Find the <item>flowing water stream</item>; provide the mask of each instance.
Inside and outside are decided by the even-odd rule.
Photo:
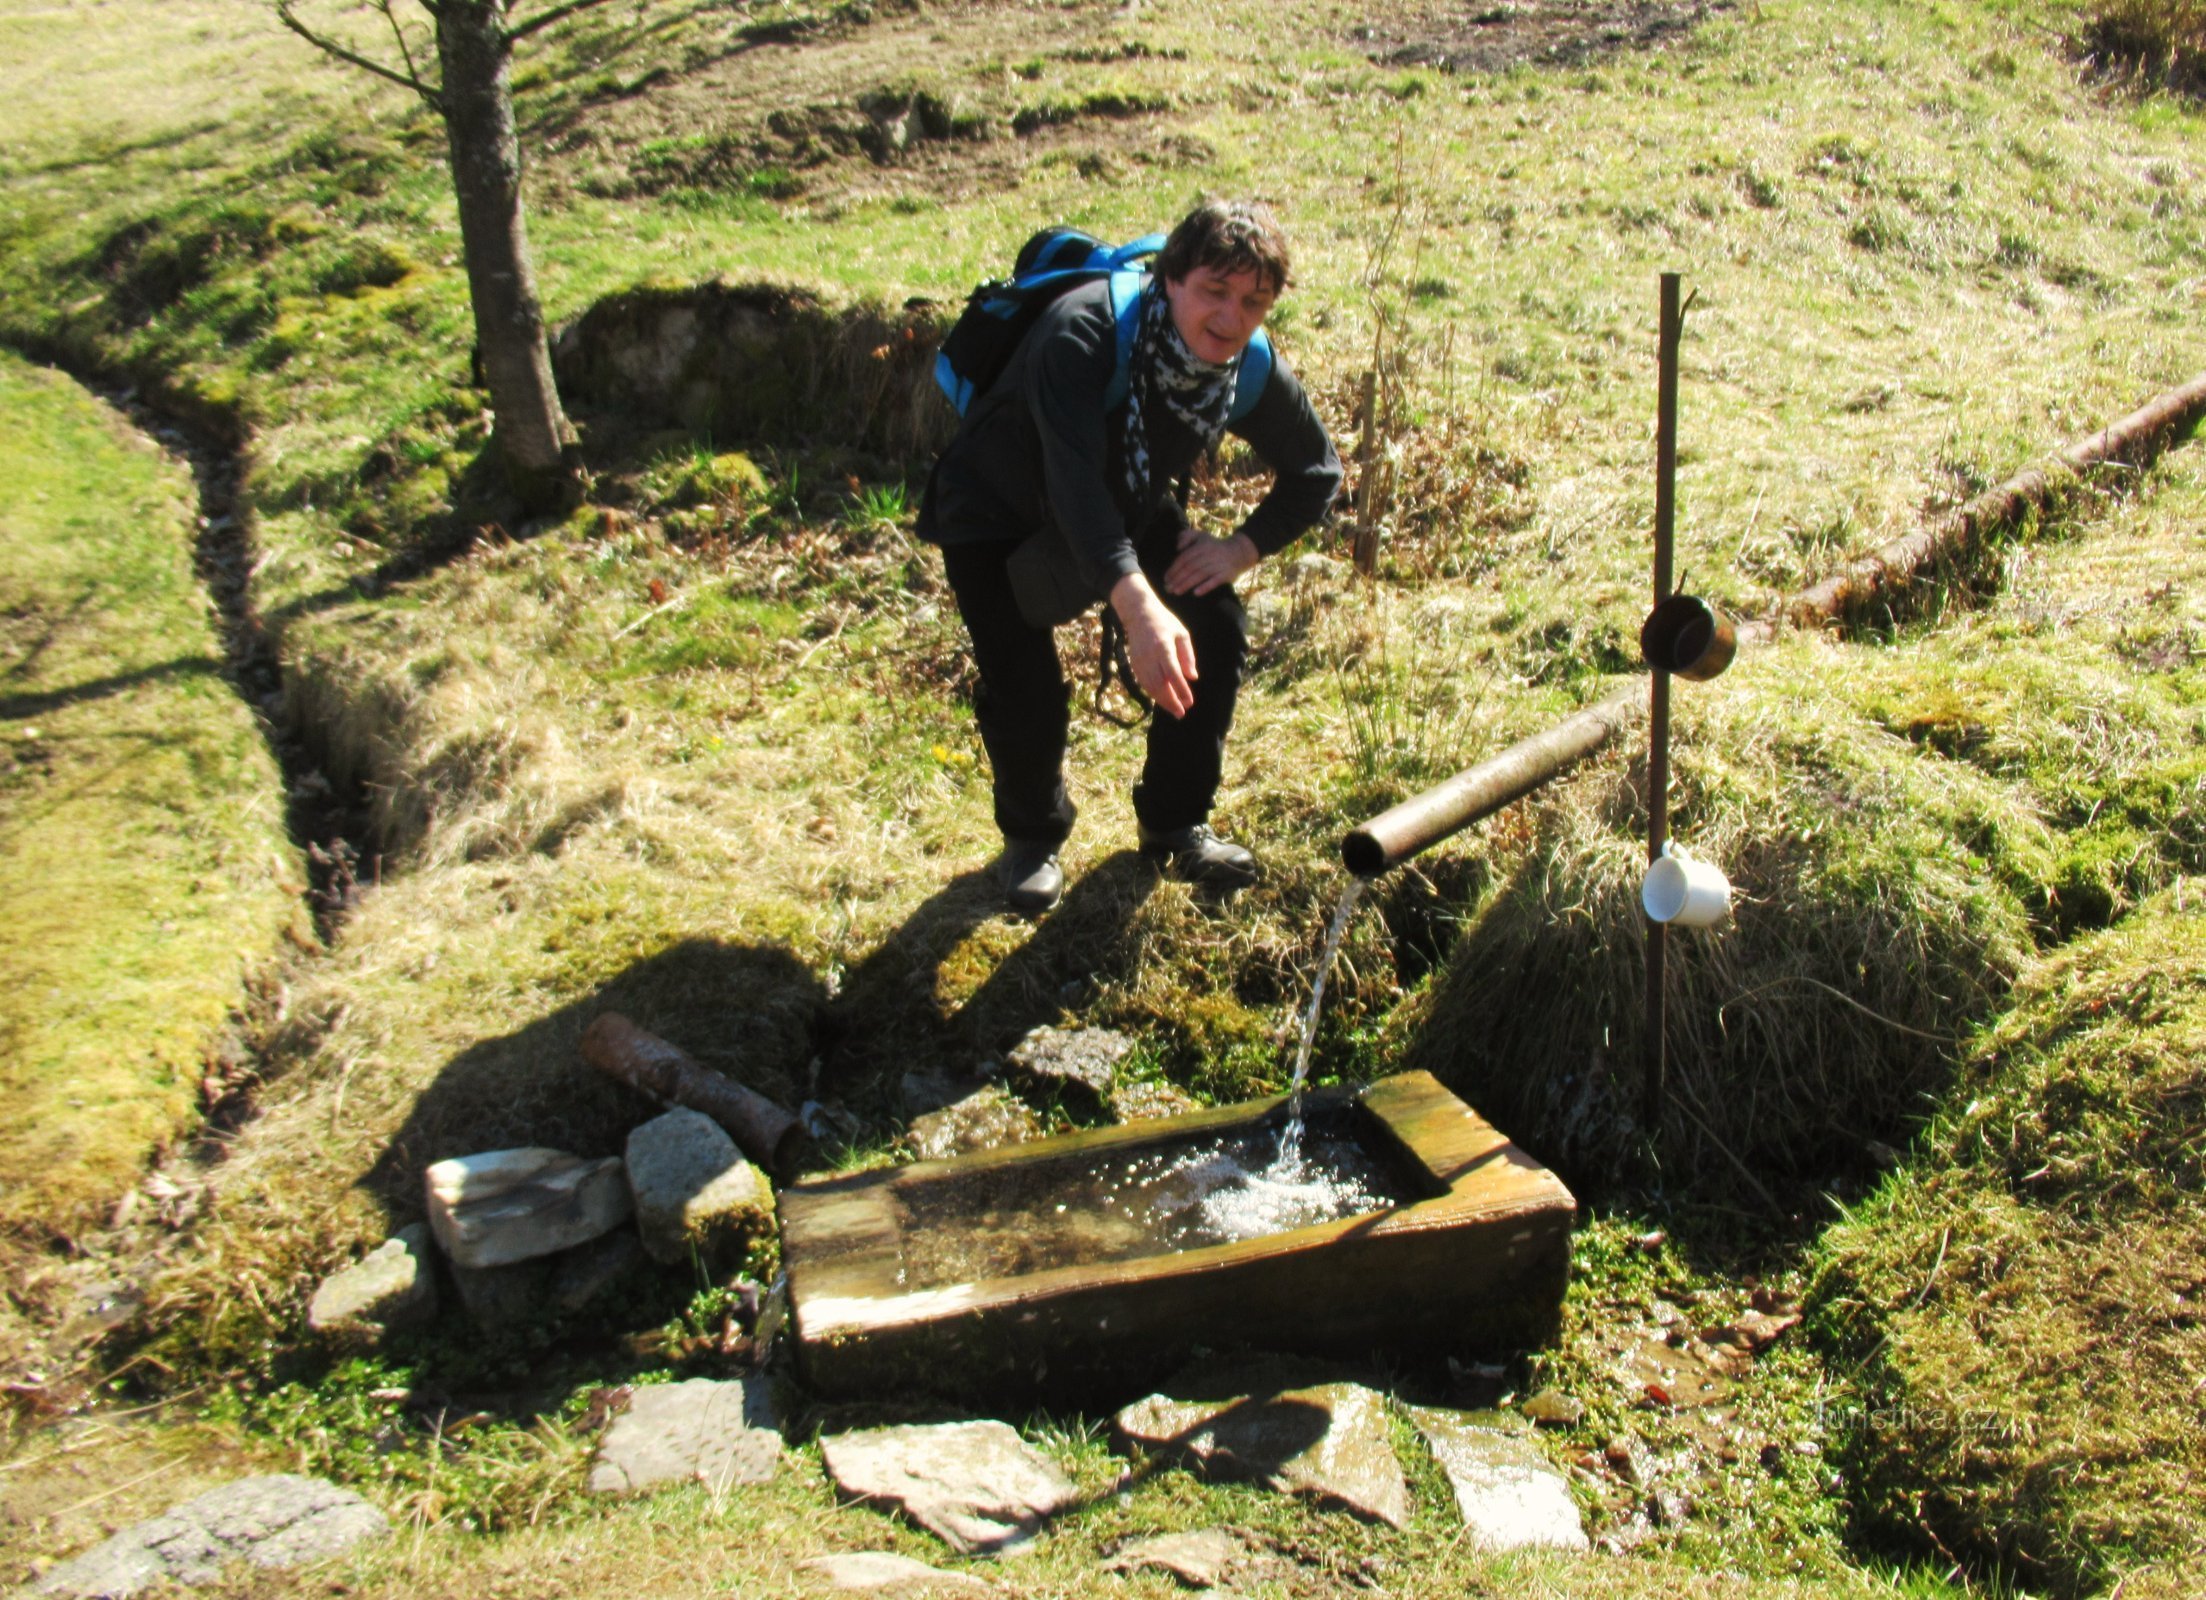
[[[1353,913],[1368,880],[1359,877],[1353,880],[1335,909],[1317,966],[1310,1003],[1304,1015],[1289,1093],[1288,1118],[1280,1136],[1279,1165],[1291,1168],[1299,1161],[1302,1126],[1302,1098],[1322,1003],[1330,972]]]

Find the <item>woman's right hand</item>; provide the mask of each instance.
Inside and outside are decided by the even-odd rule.
[[[1192,708],[1197,674],[1193,638],[1183,623],[1166,607],[1144,575],[1135,572],[1120,579],[1112,589],[1110,601],[1126,632],[1128,661],[1138,685],[1159,709],[1178,719]]]

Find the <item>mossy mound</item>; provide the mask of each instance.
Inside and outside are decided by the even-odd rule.
[[[1966,764],[1927,761],[1831,689],[1857,670],[1849,649],[1804,639],[1769,652],[1679,709],[1673,778],[1672,837],[1727,871],[1737,895],[1730,920],[1711,930],[1672,933],[1666,970],[1672,1153],[1721,1173],[1734,1158],[1761,1173],[1817,1179],[1860,1160],[1867,1140],[1896,1138],[1943,1082],[1961,1019],[1987,1015],[2033,947],[2023,885],[2053,853],[2053,835],[2012,787]],[[1595,1191],[1637,1141],[1644,1014],[1644,920],[1637,893],[1645,865],[1644,770],[1613,759],[1595,774],[1567,784],[1524,822],[1494,826],[1498,883],[1420,999],[1401,1012],[1405,1065],[1433,1070],[1544,1161]]]
[[[2206,1421],[2197,1386],[2206,1358],[2206,928],[2198,913],[2206,882],[2187,878],[2121,923],[2043,960],[2022,978],[2013,1008],[1972,1053],[1951,1112],[1926,1134],[1919,1159],[1825,1238],[1809,1304],[1820,1335],[1859,1375],[1842,1464],[1860,1515],[1880,1531],[2006,1565],[2031,1586],[2086,1593],[2131,1566],[2147,1567],[2155,1592],[2176,1574],[2189,1574],[2191,1594],[2206,1566],[2196,1487],[2206,1473]]]

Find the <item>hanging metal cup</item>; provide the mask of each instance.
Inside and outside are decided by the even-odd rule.
[[[1738,644],[1732,623],[1699,597],[1677,592],[1655,605],[1642,627],[1640,639],[1644,659],[1651,668],[1693,681],[1706,681],[1720,675],[1732,661]]]

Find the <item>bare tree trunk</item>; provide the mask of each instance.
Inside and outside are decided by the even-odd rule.
[[[520,163],[509,80],[511,46],[498,0],[444,0],[438,10],[438,51],[443,72],[442,103],[477,337],[495,419],[495,442],[512,489],[531,510],[552,510],[570,502],[578,481],[571,426],[564,414],[551,373],[543,315],[534,284],[521,200]]]

